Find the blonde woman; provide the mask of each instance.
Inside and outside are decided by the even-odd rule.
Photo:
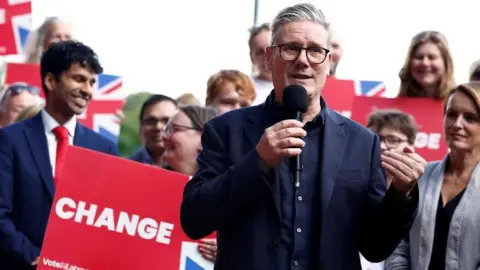
[[[60,41],[71,40],[72,38],[72,33],[71,25],[64,20],[57,17],[50,17],[52,18],[47,18],[44,22],[36,31],[31,33],[28,39],[25,51],[26,51],[26,63],[38,64],[40,63],[40,59],[43,53],[52,43]]]
[[[451,151],[440,161],[432,162],[428,164],[423,175],[418,181],[420,196],[417,216],[409,233],[386,262],[387,270],[434,270],[445,269],[478,270],[480,265],[480,119],[480,82],[472,82],[455,87],[446,97],[443,120],[445,139]]]
[[[424,31],[414,36],[412,40],[403,66],[399,75],[401,82],[398,97],[425,97],[437,99],[443,99],[447,95],[449,90],[455,86],[453,63],[447,40],[444,35],[436,31]]]
[[[26,107],[20,112],[15,121],[16,122],[18,122],[24,120],[29,119],[33,117],[39,113],[44,107],[44,105],[42,104],[36,104],[38,105],[34,105]]]

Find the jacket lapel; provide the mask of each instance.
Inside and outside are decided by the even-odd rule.
[[[322,211],[322,215],[325,215],[327,209],[332,195],[335,183],[340,167],[346,144],[346,132],[343,126],[343,119],[334,112],[327,108],[327,112],[325,118],[324,135],[321,171],[321,189]]]
[[[247,116],[245,128],[243,128],[244,135],[249,143],[246,145],[247,149],[255,149],[263,134],[264,130],[275,123],[271,118],[268,111],[265,105],[259,105],[256,110],[252,110]],[[278,166],[273,171],[272,177],[274,177],[274,183],[271,187],[272,191],[271,193],[277,210],[278,215],[280,218],[280,188],[278,184]]]
[[[55,189],[53,179],[52,168],[48,150],[48,145],[45,133],[45,129],[42,120],[41,113],[40,113],[27,122],[27,128],[24,132],[30,149],[33,157],[40,173],[44,188],[53,200]]]
[[[75,131],[73,143],[75,146],[79,146],[84,148],[88,148],[88,141],[85,135],[86,135],[85,127],[78,122],[77,123],[75,129]]]
[[[428,267],[428,263],[430,259],[434,236],[435,224],[439,198],[443,181],[443,177],[447,160],[445,157],[442,162],[435,166],[428,177],[425,174],[418,182],[420,190],[419,211],[420,218],[417,217],[415,221],[419,220],[419,224],[414,223],[413,227],[418,228],[420,234],[418,247],[419,249],[418,255],[419,269],[426,268]]]

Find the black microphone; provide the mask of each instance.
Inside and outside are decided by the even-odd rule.
[[[283,94],[283,109],[284,109],[288,119],[294,119],[302,122],[302,114],[306,112],[308,107],[308,101],[307,92],[304,86],[298,85],[290,85],[284,89]],[[294,185],[298,188],[300,185],[300,180],[302,167],[301,156],[297,156],[295,157],[290,157],[289,161],[289,165],[290,171],[293,176]]]

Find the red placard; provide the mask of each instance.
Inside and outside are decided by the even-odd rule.
[[[31,28],[31,13],[32,9],[30,0],[0,0],[0,55],[10,55],[23,54],[23,50],[26,44]]]
[[[40,67],[35,64],[13,63],[7,63],[6,69],[5,84],[9,85],[9,84],[21,82],[26,83],[32,85],[36,87],[40,90],[40,94],[43,99],[44,95],[42,88],[41,76],[40,71]]]
[[[441,160],[448,152],[448,148],[443,137],[443,101],[441,101],[425,98],[397,98],[393,99],[373,97],[362,97],[358,96],[354,98],[352,113],[352,119],[366,126],[366,124],[369,114],[376,109],[398,109],[413,116],[417,125],[418,132],[415,144],[416,152],[428,161]]]
[[[380,81],[358,80],[340,80],[333,77],[328,77],[322,92],[322,97],[326,100],[328,107],[336,111],[349,118],[351,117],[351,111],[355,95],[356,96],[382,97],[386,93],[386,88],[384,83]]]
[[[180,223],[180,207],[184,188],[189,176],[138,163],[77,147],[71,146],[68,151],[65,165],[58,184],[43,245],[38,269],[110,269],[123,270],[140,269],[145,270],[172,269],[213,269],[213,264],[203,259],[196,249],[196,242],[190,239],[183,233]]]

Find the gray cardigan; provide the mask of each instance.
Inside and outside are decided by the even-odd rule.
[[[434,236],[435,224],[438,202],[443,182],[446,158],[442,161],[433,162],[428,164],[423,175],[418,181],[420,195],[418,212],[417,216],[407,237],[402,241],[394,252],[386,261],[386,270],[393,270],[407,269],[416,270],[427,270],[430,262]],[[446,270],[454,269],[467,270],[480,270],[480,166],[478,163],[472,174],[472,176],[451,220],[447,242],[446,261]]]

